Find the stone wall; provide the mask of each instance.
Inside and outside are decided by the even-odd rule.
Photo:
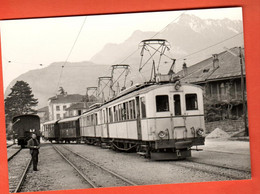
[[[226,132],[228,133],[232,133],[240,131],[244,129],[244,122],[241,118],[240,120],[226,120],[210,122],[205,123],[206,130],[206,134],[210,133],[211,132],[215,129],[217,128],[221,129]]]

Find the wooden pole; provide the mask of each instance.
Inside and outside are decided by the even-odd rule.
[[[242,48],[240,46],[239,48],[240,53],[239,55],[240,59],[241,71],[241,87],[242,95],[243,111],[244,122],[245,128],[245,135],[248,136],[249,136],[249,133],[247,123],[247,110],[245,100],[245,88],[243,68],[244,64],[243,56],[242,52]]]

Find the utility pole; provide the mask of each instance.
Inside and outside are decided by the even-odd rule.
[[[244,77],[244,73],[243,69],[244,63],[242,49],[243,48],[239,47],[239,56],[240,60],[241,72],[241,88],[242,94],[243,110],[244,119],[245,129],[245,135],[248,136],[249,136],[249,133],[247,123],[247,109],[245,101],[245,88]]]

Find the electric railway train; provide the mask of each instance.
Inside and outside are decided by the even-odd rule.
[[[169,77],[169,81],[159,81],[131,86],[120,93],[115,97],[106,102],[94,105],[87,111],[79,116],[44,123],[43,128],[43,135],[45,139],[59,143],[73,141],[104,146],[104,145],[116,150],[127,151],[134,151],[146,157],[158,160],[183,159],[191,156],[191,147],[195,146],[204,145],[205,138],[204,135],[205,127],[203,101],[203,89],[199,86],[185,83],[181,83],[177,80],[171,80]]]

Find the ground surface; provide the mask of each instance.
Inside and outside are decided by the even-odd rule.
[[[250,179],[250,173],[240,172],[235,172],[231,170],[202,164],[200,163],[214,164],[218,166],[229,167],[250,171],[250,161],[249,142],[241,141],[230,141],[226,139],[206,139],[205,146],[201,146],[205,151],[192,151],[192,157],[190,160],[178,161],[152,161],[139,156],[135,153],[127,153],[117,152],[107,149],[103,149],[99,147],[82,144],[62,144],[57,146],[62,146],[67,147],[74,151],[123,176],[139,185],[160,184],[185,183],[190,182],[218,181],[223,180],[246,179]],[[76,171],[59,156],[50,143],[42,143],[39,158],[39,171],[35,172],[30,169],[23,187],[22,191],[64,190],[71,189],[89,188]]]

